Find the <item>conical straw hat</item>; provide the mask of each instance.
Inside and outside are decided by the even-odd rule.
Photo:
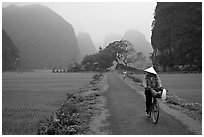
[[[146,72],[152,73],[157,75],[157,74],[153,67],[151,67],[144,70]]]

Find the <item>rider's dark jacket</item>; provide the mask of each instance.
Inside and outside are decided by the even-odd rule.
[[[146,75],[145,76],[143,81],[143,85],[146,89],[146,87],[150,87],[156,90],[157,89],[163,86],[162,85],[160,78],[157,76],[159,75],[151,76],[148,74]]]

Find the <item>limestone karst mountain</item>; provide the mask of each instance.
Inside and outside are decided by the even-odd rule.
[[[83,57],[86,55],[92,54],[96,52],[96,49],[94,45],[90,35],[88,33],[84,32],[79,32],[79,34],[77,36],[78,43],[82,58]]]
[[[137,68],[143,69],[151,65],[152,63],[149,57],[151,55],[149,54],[153,52],[153,50],[151,44],[147,41],[144,34],[136,30],[127,30],[124,35],[123,39],[126,39],[127,40],[134,45],[134,48],[137,53],[136,55],[138,59],[138,61],[135,61],[137,62],[131,64],[132,67]]]
[[[112,43],[112,42],[121,40],[123,36],[120,34],[116,33],[113,33],[106,35],[104,42],[103,48],[104,46],[104,48],[110,44],[108,43]]]
[[[66,21],[59,15],[47,7],[38,4],[36,5],[29,5],[21,7],[15,5],[11,5],[2,9],[2,25],[5,30],[11,38],[19,50],[19,57],[21,61],[21,67],[28,69],[37,69],[59,67],[65,67],[69,64],[75,62],[79,62],[81,59],[81,57],[76,37],[74,31],[73,26]]]
[[[151,45],[146,39],[144,34],[136,30],[127,30],[124,35],[123,39],[125,39],[132,43],[133,44],[136,51],[139,52],[143,52],[145,56],[149,56],[149,52],[150,54],[153,50]]]
[[[15,70],[16,68],[18,57],[18,55],[19,53],[17,48],[13,43],[11,39],[7,34],[5,31],[5,30],[2,29],[2,70],[5,71],[11,70]]]

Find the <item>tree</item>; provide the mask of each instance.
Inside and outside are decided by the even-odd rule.
[[[132,44],[126,40],[122,40],[118,41],[115,41],[109,44],[106,48],[102,49],[101,49],[99,53],[97,53],[90,55],[84,57],[82,63],[82,67],[83,65],[86,70],[93,70],[91,71],[100,70],[104,70],[112,66],[113,66],[113,62],[115,61],[119,63],[120,61],[124,63],[127,67],[128,63],[130,63],[134,61],[135,61],[134,56],[135,51]],[[130,53],[132,54],[129,54]]]
[[[81,63],[85,70],[87,70],[94,71],[93,66],[93,65],[95,62],[95,60],[94,55],[87,55],[83,58],[82,62],[83,63]]]
[[[188,65],[192,66],[196,66],[197,70],[202,70],[202,2],[175,2],[177,3],[171,2],[158,2],[155,10],[154,19],[152,23],[152,32],[151,41],[154,51],[153,55],[152,60],[154,64],[158,64],[164,68],[165,71],[168,66],[173,69],[177,66],[184,66]]]

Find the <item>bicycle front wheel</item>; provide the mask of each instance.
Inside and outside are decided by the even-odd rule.
[[[151,113],[153,123],[156,124],[158,122],[159,116],[159,104],[157,103],[155,104],[154,105],[152,111],[152,115]]]

